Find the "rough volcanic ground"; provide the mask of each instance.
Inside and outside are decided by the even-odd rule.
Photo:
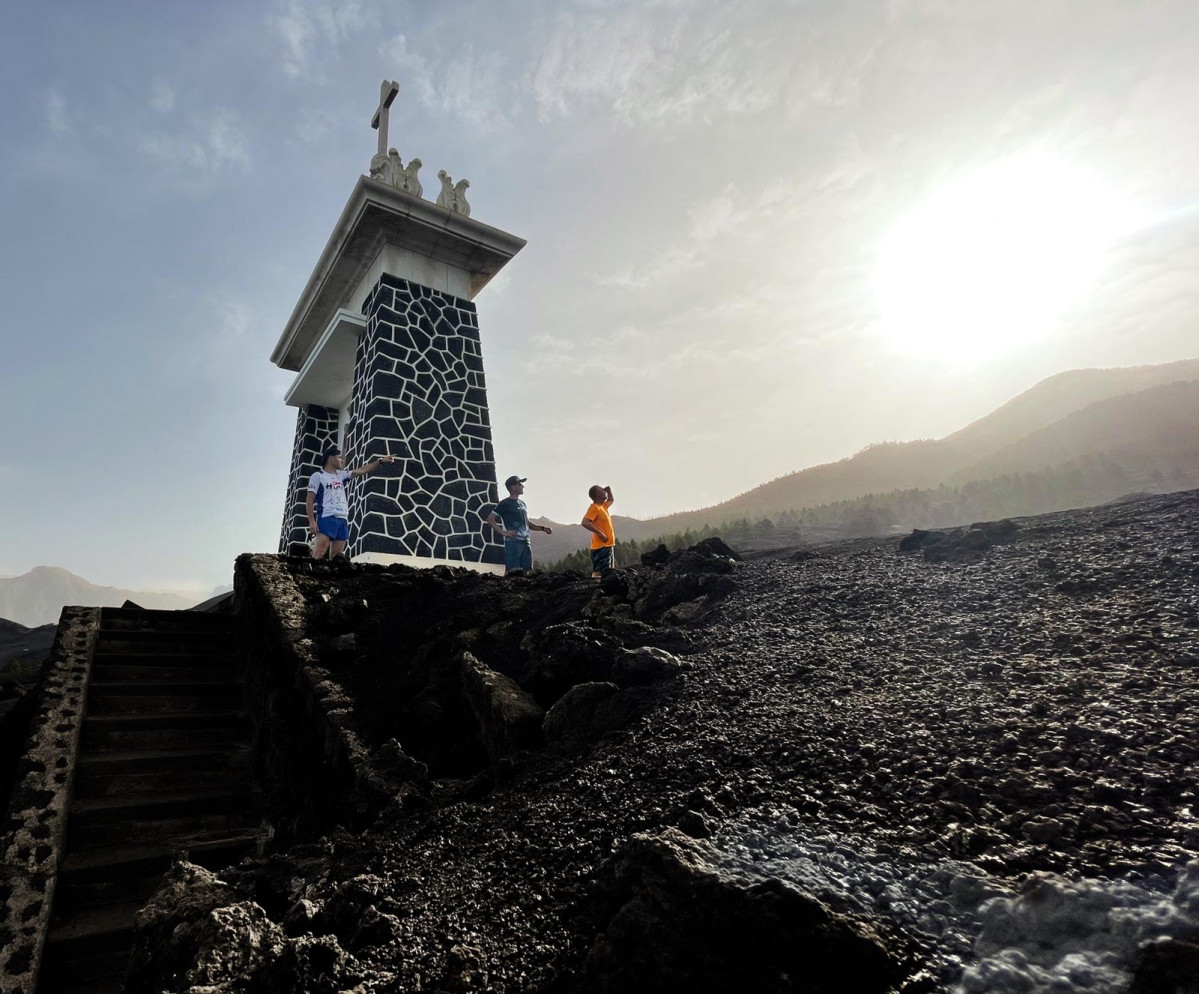
[[[626,572],[598,588],[577,575],[502,580],[345,567],[297,573],[316,613],[322,588],[369,601],[371,612],[356,623],[357,657],[328,665],[355,702],[361,733],[380,747],[392,736],[430,771],[361,834],[340,833],[226,875],[227,887],[181,865],[143,922],[144,970],[131,976],[130,990],[277,990],[616,991],[620,990],[935,991],[1196,990],[1199,960],[1199,877],[1195,774],[1199,732],[1199,491],[1019,520],[1016,528],[950,535],[942,545],[900,553],[897,539],[863,540],[736,564],[698,553]],[[458,748],[436,728],[467,728],[445,667],[464,649],[551,705],[572,682],[620,684],[574,694],[578,727],[498,758],[477,738]],[[615,677],[611,662],[646,644],[670,650],[683,662],[644,679]],[[153,954],[180,920],[193,922],[184,952]],[[203,928],[181,908],[189,901],[210,917]]]

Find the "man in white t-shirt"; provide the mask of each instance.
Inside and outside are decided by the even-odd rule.
[[[350,478],[372,473],[382,463],[394,463],[394,457],[389,455],[380,457],[360,467],[350,470],[344,469],[344,460],[340,449],[334,446],[326,450],[323,461],[324,468],[312,474],[309,481],[306,505],[309,528],[315,537],[313,548],[313,558],[320,559],[327,555],[332,558],[343,552],[348,541],[348,506],[346,483]]]

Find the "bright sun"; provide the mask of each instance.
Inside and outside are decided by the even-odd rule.
[[[903,351],[962,357],[985,357],[1044,336],[1071,302],[1098,276],[1108,244],[1132,227],[1132,210],[1088,172],[1038,153],[1007,159],[954,180],[898,223],[882,241],[873,279],[886,332]]]

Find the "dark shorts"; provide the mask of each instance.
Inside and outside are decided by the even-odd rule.
[[[613,568],[613,547],[609,546],[591,550],[591,556],[593,572],[602,573],[609,571]]]
[[[518,538],[505,538],[504,542],[505,556],[505,566],[507,571],[520,570],[528,571],[532,569],[532,554],[531,545],[528,539]]]
[[[318,526],[318,532],[333,541],[349,541],[348,520],[338,517],[320,517],[317,522]]]

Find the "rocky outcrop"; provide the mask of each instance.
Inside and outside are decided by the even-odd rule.
[[[490,669],[468,652],[462,652],[457,661],[461,691],[475,720],[478,735],[493,762],[521,750],[535,748],[540,744],[544,713],[533,697],[511,678]]]
[[[608,899],[616,909],[591,948],[586,965],[590,989],[600,994],[620,994],[633,990],[645,992],[750,990],[764,994],[802,991],[820,994],[887,992],[902,978],[902,971],[867,924],[833,912],[814,897],[785,882],[739,878],[719,870],[717,853],[705,844],[669,827],[658,834],[636,834],[607,868]]]
[[[1020,531],[1019,526],[1009,518],[994,522],[977,522],[966,528],[946,530],[928,530],[916,529],[899,542],[900,552],[921,551],[928,562],[955,562],[968,561],[986,552],[994,546],[1011,540]]]

